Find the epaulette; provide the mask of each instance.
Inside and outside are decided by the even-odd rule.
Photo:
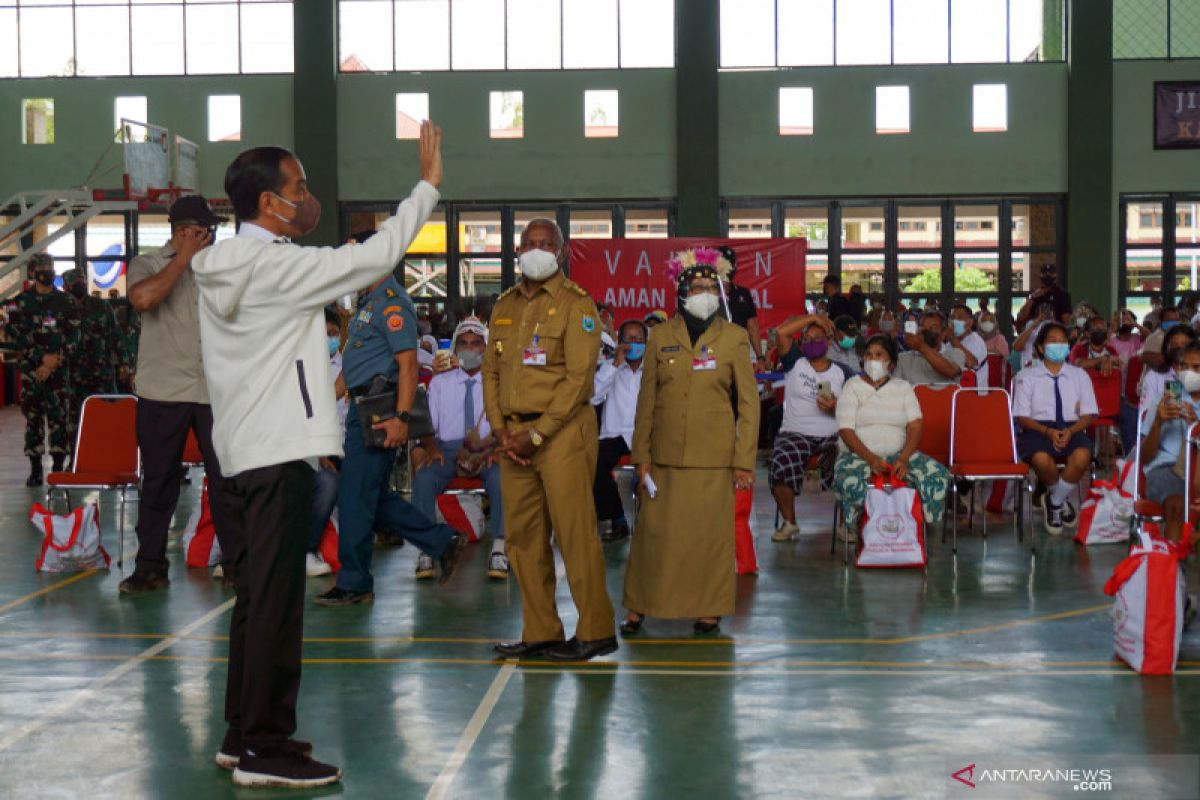
[[[502,299],[506,297],[515,293],[519,288],[519,284],[515,284],[515,285],[501,293],[497,299]]]
[[[568,279],[565,282],[565,287],[582,297],[590,297],[590,293],[580,285]]]
[[[389,288],[385,288],[385,294],[387,298],[392,298],[398,296],[394,289]]]

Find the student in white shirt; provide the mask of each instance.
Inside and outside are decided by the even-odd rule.
[[[1143,442],[1141,452],[1141,466],[1145,471],[1145,494],[1148,499],[1163,506],[1165,519],[1164,534],[1167,539],[1177,541],[1182,535],[1186,489],[1180,453],[1184,450],[1187,430],[1200,416],[1200,343],[1193,341],[1176,353],[1172,371],[1178,374],[1179,393],[1161,397],[1155,404],[1152,419],[1143,431]]]
[[[1076,524],[1077,511],[1067,500],[1091,464],[1093,447],[1086,433],[1098,411],[1091,379],[1085,371],[1066,363],[1070,348],[1068,332],[1062,324],[1051,322],[1045,325],[1035,341],[1035,355],[1042,360],[1018,373],[1014,381],[1013,418],[1022,431],[1017,442],[1019,456],[1032,466],[1045,490],[1042,500],[1047,531],[1053,535],[1061,534],[1064,526]],[[1060,473],[1058,463],[1065,464]]]
[[[777,542],[788,541],[799,533],[795,511],[795,496],[802,491],[804,478],[810,457],[823,455],[837,444],[837,423],[834,415],[843,385],[853,375],[843,366],[828,359],[829,338],[834,332],[832,324],[825,317],[807,316],[785,322],[776,329],[777,349],[783,354],[782,366],[786,373],[783,418],[780,431],[776,438],[769,468],[769,482],[783,521],[771,539]],[[822,459],[821,471],[822,489],[829,490],[833,480],[832,459]],[[803,331],[799,343],[792,342],[792,336],[798,331]]]
[[[604,361],[598,366],[594,379],[593,403],[602,403],[599,448],[593,490],[598,520],[605,526],[601,536],[604,541],[615,541],[629,536],[629,529],[619,492],[612,473],[622,457],[629,454],[631,445],[642,374],[641,367],[645,352],[648,329],[644,322],[635,319],[623,322],[618,331],[618,342],[613,359]]]
[[[428,403],[435,434],[424,438],[421,444],[428,454],[425,462],[413,473],[412,504],[430,519],[435,519],[436,498],[458,473],[456,457],[472,429],[476,428],[479,441],[487,444],[492,432],[484,410],[480,371],[487,338],[487,328],[477,318],[467,317],[455,328],[453,346],[458,367],[433,376],[428,387]],[[493,544],[486,575],[491,579],[504,580],[509,576],[509,567],[504,548],[503,502],[501,493],[499,465],[489,457],[479,474],[490,504],[490,520]],[[422,552],[418,557],[416,573],[419,580],[434,576],[433,559]]]
[[[1166,382],[1179,379],[1173,366],[1183,348],[1197,339],[1196,331],[1187,326],[1176,326],[1165,336],[1160,338],[1160,344],[1156,359],[1158,366],[1144,370],[1139,383],[1139,412],[1142,418],[1143,432],[1150,426],[1154,410],[1163,394]]]
[[[983,388],[990,386],[987,365],[988,348],[982,337],[974,330],[975,320],[968,306],[963,303],[958,303],[951,307],[950,318],[950,327],[948,331],[948,347],[964,353],[964,370],[971,370],[976,374],[976,386]]]

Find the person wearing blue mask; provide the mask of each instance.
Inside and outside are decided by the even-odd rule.
[[[645,352],[648,330],[644,322],[635,319],[623,322],[618,331],[618,345],[613,359],[599,364],[594,379],[594,399],[603,403],[599,436],[599,449],[593,491],[602,541],[615,541],[629,537],[629,528],[613,472],[622,457],[630,454],[637,404],[642,376],[641,367]]]
[[[858,373],[862,369],[860,357],[857,351],[858,335],[858,326],[850,315],[840,315],[833,318],[834,330],[827,355],[831,361],[846,366],[853,373]]]
[[[1021,431],[1017,444],[1019,457],[1033,468],[1044,491],[1041,499],[1047,533],[1060,536],[1064,527],[1074,525],[1079,514],[1068,499],[1091,464],[1093,445],[1086,432],[1099,412],[1091,380],[1086,371],[1067,363],[1069,349],[1067,329],[1058,322],[1047,322],[1039,333],[1035,342],[1035,355],[1041,360],[1016,374],[1013,391],[1013,416]]]
[[[960,351],[964,356],[964,370],[972,370],[975,374],[977,387],[986,388],[990,384],[987,366],[987,346],[981,336],[974,331],[975,319],[967,305],[961,302],[951,306],[947,348]]]

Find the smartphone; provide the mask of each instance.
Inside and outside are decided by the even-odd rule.
[[[916,335],[918,332],[918,323],[914,320],[909,320],[904,323],[904,330],[907,335]]]
[[[1165,383],[1164,396],[1168,403],[1177,404],[1180,402],[1183,392],[1181,380],[1170,380]]]
[[[817,397],[827,399],[832,397],[832,391],[830,381],[820,381],[817,385]]]

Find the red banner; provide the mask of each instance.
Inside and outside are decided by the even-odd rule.
[[[673,316],[676,309],[676,288],[666,275],[666,264],[672,252],[702,246],[729,245],[737,255],[736,283],[750,290],[757,306],[760,329],[764,333],[793,314],[803,313],[805,306],[805,264],[807,241],[800,238],[760,239],[673,238],[669,239],[573,239],[570,244],[570,277],[590,292],[594,300],[612,308],[617,322],[636,317],[640,319],[655,309],[661,309]]]

